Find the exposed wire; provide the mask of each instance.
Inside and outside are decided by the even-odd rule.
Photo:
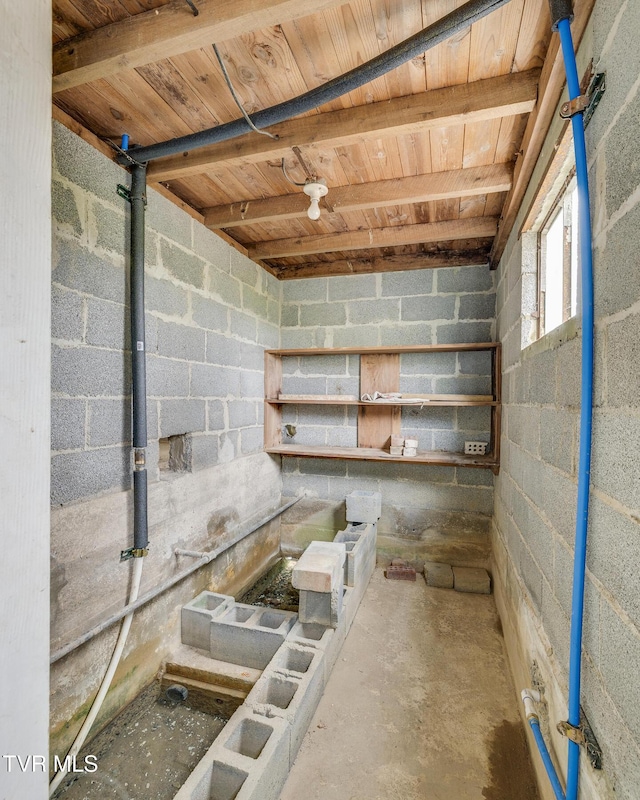
[[[307,182],[298,182],[292,179],[289,175],[286,168],[285,160],[286,159],[282,158],[281,163],[281,168],[284,175],[287,181],[296,186],[305,186]]]
[[[199,11],[192,0],[186,0],[187,3],[193,11],[194,16],[198,16],[199,15]]]
[[[116,143],[111,140],[105,137],[102,141],[103,141],[129,161],[131,165],[141,167],[146,165],[135,160],[130,154],[129,151],[125,150]]]
[[[254,124],[245,110],[234,88],[224,62],[215,42],[212,46],[228,87],[234,99],[244,118],[251,128],[255,132],[277,140],[279,136],[258,128]]]

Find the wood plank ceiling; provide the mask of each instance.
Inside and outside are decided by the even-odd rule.
[[[205,225],[224,232],[246,247],[249,255],[281,278],[489,263],[501,254],[516,200],[522,171],[516,159],[541,104],[536,105],[540,81],[549,81],[552,46],[547,0],[514,0],[465,31],[392,72],[316,110],[273,127],[278,140],[255,134],[153,162],[149,168],[149,182],[161,184],[204,215]],[[193,0],[198,17],[184,0],[53,0],[54,103],[100,138],[118,141],[125,131],[136,144],[146,145],[209,128],[239,118],[239,111],[225,83],[211,45],[216,41],[243,105],[249,114],[299,95],[385,51],[463,4],[464,0],[206,0]],[[283,173],[282,159],[291,180],[301,184],[309,174],[324,177],[329,187],[318,222],[307,219],[308,198]]]

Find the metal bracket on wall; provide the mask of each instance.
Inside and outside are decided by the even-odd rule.
[[[588,722],[583,712],[581,715],[581,723],[579,727],[574,726],[566,721],[562,721],[557,724],[557,730],[564,736],[585,749],[588,757],[593,768],[597,770],[602,770],[602,751]]]
[[[565,102],[561,107],[560,112],[560,116],[564,119],[569,119],[579,113],[583,113],[584,117],[584,126],[587,126],[606,90],[606,74],[604,73],[597,73],[593,78],[585,94],[580,95],[573,100]]]
[[[124,199],[130,203],[131,201],[131,194],[129,189],[125,186],[121,184],[117,184],[117,193],[120,197]]]

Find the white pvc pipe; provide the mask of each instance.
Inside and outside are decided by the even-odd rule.
[[[68,753],[62,767],[54,776],[49,786],[49,798],[53,795],[67,773],[67,766],[80,751],[100,710],[109,689],[115,673],[121,659],[134,615],[134,611],[130,611],[124,618],[113,654],[105,675],[89,712]],[[134,558],[134,565],[129,603],[133,602],[138,598],[144,558]]]

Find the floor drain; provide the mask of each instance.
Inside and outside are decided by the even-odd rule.
[[[173,684],[167,688],[165,693],[167,698],[172,701],[177,702],[184,702],[188,697],[188,691],[186,687],[177,684]]]

